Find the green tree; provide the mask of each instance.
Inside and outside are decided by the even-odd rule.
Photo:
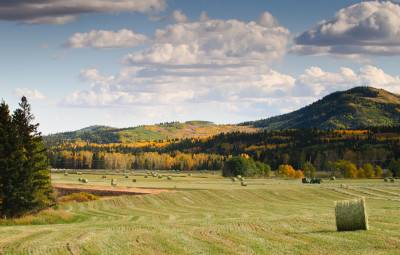
[[[235,176],[239,175],[244,176],[251,176],[260,175],[261,171],[260,170],[257,166],[253,159],[240,156],[230,158],[225,162],[223,170],[223,176],[227,177],[231,176]]]
[[[400,160],[392,160],[389,165],[388,169],[392,172],[393,176],[398,177],[396,176],[400,176]]]
[[[365,163],[367,164],[363,164],[362,168],[364,171],[365,177],[367,178],[371,178],[375,177],[375,171],[373,165],[369,163]]]
[[[40,132],[37,129],[39,124],[32,124],[34,117],[31,113],[30,105],[28,104],[27,100],[24,96],[20,101],[19,108],[12,114],[12,128],[16,131],[7,133],[13,142],[13,147],[8,151],[11,155],[6,174],[7,181],[6,182],[7,186],[3,188],[4,193],[4,200],[2,208],[2,214],[6,216],[19,216],[25,213],[43,208],[53,203],[52,189],[50,181],[50,174],[47,156]]]
[[[305,177],[312,178],[314,178],[315,177],[316,169],[314,165],[310,162],[306,162],[303,166],[303,169]]]
[[[15,147],[15,142],[12,137],[15,137],[15,130],[12,125],[12,122],[8,105],[3,101],[2,101],[0,105],[0,215],[6,215],[5,213],[7,208],[12,205],[12,200],[10,200],[10,196],[12,193],[12,188],[15,177],[10,175],[12,171],[12,159],[14,155]]]
[[[375,176],[378,177],[382,177],[383,173],[383,169],[379,166],[376,166],[375,169]]]

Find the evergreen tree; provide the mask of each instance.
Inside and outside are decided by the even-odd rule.
[[[12,166],[11,164],[11,160],[14,149],[13,146],[14,144],[11,139],[13,136],[12,132],[13,132],[12,124],[8,105],[3,101],[2,101],[0,105],[0,215],[5,215],[4,213],[6,209],[10,203],[9,196],[10,186],[12,186],[12,178],[8,177]]]
[[[2,189],[4,198],[2,205],[2,214],[6,216],[19,216],[25,213],[43,208],[53,203],[52,190],[50,179],[50,173],[45,149],[40,132],[37,132],[38,124],[32,124],[34,117],[31,113],[30,105],[28,104],[27,99],[23,97],[18,109],[12,114],[11,127],[3,137],[7,138],[12,144],[6,151],[9,155],[9,161],[2,175],[6,180],[1,182],[5,185]]]

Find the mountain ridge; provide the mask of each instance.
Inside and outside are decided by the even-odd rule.
[[[356,129],[369,127],[390,126],[400,125],[400,95],[395,94],[382,89],[370,87],[355,87],[345,91],[339,91],[332,93],[309,105],[289,113],[260,120],[241,123],[242,126],[251,125],[258,128],[263,128],[272,130],[277,129],[290,129],[307,128],[330,129]]]
[[[370,87],[355,87],[349,90],[334,92],[311,104],[289,113],[260,120],[241,123],[236,125],[232,124],[218,125],[208,121],[195,120],[184,122],[169,122],[152,125],[143,125],[127,128],[115,128],[107,126],[97,125],[87,127],[76,131],[60,133],[45,137],[45,140],[53,143],[63,141],[75,141],[79,140],[97,143],[126,143],[142,141],[150,141],[178,139],[187,138],[208,137],[222,133],[237,132],[255,132],[264,129],[270,130],[315,128],[324,130],[333,129],[358,129],[370,127],[389,126],[396,126],[400,125],[400,95],[395,94],[382,89]]]

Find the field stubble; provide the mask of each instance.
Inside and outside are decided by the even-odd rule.
[[[326,182],[321,185],[304,185],[292,180],[247,179],[248,187],[242,187],[240,183],[209,174],[196,174],[191,176],[172,176],[172,180],[153,178],[145,178],[141,175],[125,177],[121,175],[118,179],[118,186],[162,188],[171,188],[176,191],[153,195],[135,196],[122,196],[81,203],[71,202],[60,205],[57,211],[74,215],[74,220],[56,224],[0,226],[0,251],[7,254],[212,254],[399,254],[400,244],[400,200],[399,202],[400,187],[398,183],[385,183],[381,180],[342,181]],[[353,198],[361,196],[366,197],[370,227],[370,231],[337,232],[335,222],[334,201]],[[54,174],[53,181],[57,183],[78,183],[76,175]],[[88,185],[110,185],[108,180],[103,180],[100,175],[83,174],[89,181]],[[133,183],[131,178],[136,178],[137,182]]]

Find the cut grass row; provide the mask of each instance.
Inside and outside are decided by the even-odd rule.
[[[204,186],[201,190],[185,190],[155,195],[137,196],[123,196],[82,203],[66,203],[58,209],[75,215],[74,221],[66,224],[47,225],[7,226],[0,227],[0,250],[7,254],[238,254],[396,254],[400,248],[400,202],[367,198],[370,231],[336,232],[334,209],[334,201],[353,198],[352,194],[345,194],[315,186],[306,186],[291,181],[253,180],[255,188],[251,184],[247,187],[235,186],[223,179],[211,177],[204,185],[194,176],[187,179],[187,185]],[[371,181],[362,183],[365,187],[371,187],[390,192],[398,187],[387,187],[377,182]],[[152,185],[157,185],[155,180]]]

